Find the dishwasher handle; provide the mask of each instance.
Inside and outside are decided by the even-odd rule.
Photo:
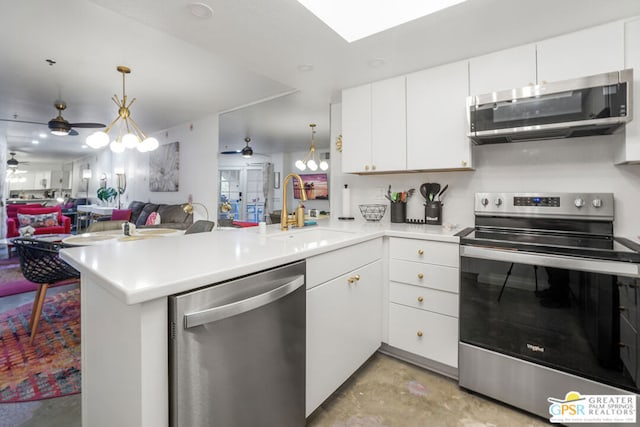
[[[244,313],[266,305],[284,297],[301,287],[304,283],[304,275],[298,275],[292,280],[276,288],[262,294],[236,302],[192,313],[188,313],[184,315],[184,328],[187,329],[213,322]]]

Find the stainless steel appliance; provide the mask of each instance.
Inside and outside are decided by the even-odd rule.
[[[536,139],[551,139],[609,134],[632,119],[633,69],[619,71],[552,83],[548,83],[469,97],[467,101],[469,125],[468,136],[477,144],[505,143]]]
[[[475,227],[461,232],[459,385],[548,418],[548,397],[564,397],[570,390],[584,394],[618,394],[639,393],[638,361],[640,246],[631,241],[613,236],[614,200],[613,194],[529,193],[478,193],[475,199]]]
[[[178,427],[216,427],[273,426],[296,427],[305,425],[305,364],[306,332],[305,263],[303,261],[183,294],[169,297],[170,426]]]

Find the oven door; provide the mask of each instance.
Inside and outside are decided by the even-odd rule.
[[[548,255],[463,245],[461,249],[460,312],[460,342],[503,354],[621,388],[638,392],[637,371],[637,333],[638,329],[636,288],[627,284],[637,282],[627,277],[638,272],[638,265],[627,263]],[[627,306],[621,311],[621,293]],[[627,295],[627,289],[633,289],[633,295]]]

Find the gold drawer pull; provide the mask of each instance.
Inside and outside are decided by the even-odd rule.
[[[423,332],[421,331],[417,331],[417,335],[418,337],[422,337],[423,336]]]
[[[619,306],[619,311],[621,312],[626,310],[626,307],[624,306]]]
[[[419,279],[423,279],[424,277],[423,273],[418,273],[418,277]]]
[[[420,296],[417,298],[418,302],[422,303],[424,299],[422,298],[424,297]]]
[[[355,282],[360,280],[360,276],[357,274],[354,276],[352,276],[348,278],[348,283],[351,284],[355,283]]]
[[[423,249],[419,249],[418,252],[419,255],[423,255],[424,254],[424,250]]]

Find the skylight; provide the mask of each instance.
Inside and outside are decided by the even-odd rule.
[[[467,0],[297,0],[349,43],[369,36],[463,2]]]

